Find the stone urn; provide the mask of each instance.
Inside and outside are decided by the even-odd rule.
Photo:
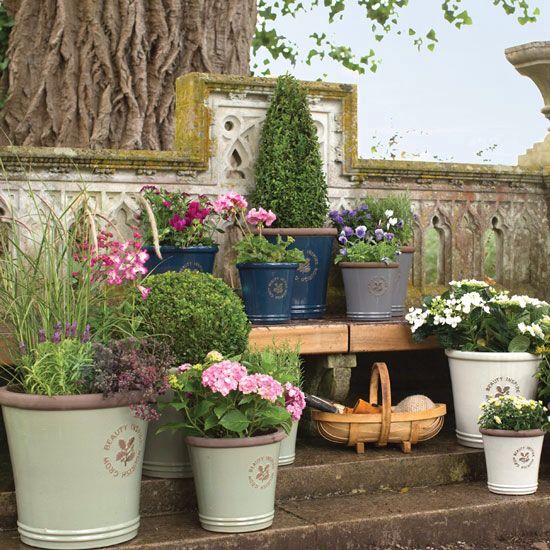
[[[550,41],[534,42],[506,49],[505,54],[507,59],[516,69],[521,74],[530,78],[536,85],[543,96],[544,106],[541,111],[550,121]],[[543,142],[535,144],[527,153],[519,157],[518,162],[519,166],[533,167],[550,166],[550,135],[549,133]]]

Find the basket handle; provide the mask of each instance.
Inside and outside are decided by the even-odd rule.
[[[373,364],[371,372],[370,391],[369,399],[372,404],[378,402],[378,391],[380,382],[382,394],[382,400],[381,404],[382,410],[382,417],[381,428],[377,445],[382,446],[387,445],[391,426],[391,387],[388,369],[385,363],[380,362]]]

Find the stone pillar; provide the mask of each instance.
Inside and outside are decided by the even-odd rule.
[[[506,49],[505,54],[507,59],[516,69],[521,74],[530,78],[536,85],[542,94],[544,102],[544,106],[541,111],[550,121],[550,41],[543,42],[534,42]],[[523,155],[519,157],[518,164],[523,167],[531,167],[535,168],[540,167],[550,166],[550,133],[543,142],[536,144]]]

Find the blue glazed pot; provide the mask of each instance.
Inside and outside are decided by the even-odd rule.
[[[251,322],[257,324],[282,324],[291,320],[291,302],[295,275],[298,267],[298,263],[238,263],[237,267],[239,271],[243,299],[246,313]]]
[[[157,257],[153,246],[144,246],[145,250],[149,253],[150,257],[145,264],[150,273],[159,274],[172,271],[179,272],[186,269],[208,273],[212,273],[214,265],[215,256],[218,251],[218,245],[211,246],[193,246],[185,248],[181,248],[173,246],[160,246],[162,260]]]
[[[292,236],[296,241],[288,248],[297,248],[305,254],[306,264],[300,264],[296,273],[291,308],[291,319],[311,319],[320,318],[325,314],[327,306],[326,300],[329,272],[331,267],[332,251],[337,233],[335,229],[324,228],[322,229],[264,229],[263,233],[269,241],[274,242],[279,234],[283,237]]]

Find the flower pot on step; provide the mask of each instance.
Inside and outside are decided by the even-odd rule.
[[[513,431],[505,430],[486,429],[480,428],[482,437],[487,469],[488,483],[488,489],[494,493],[508,495],[523,495],[535,493],[538,487],[538,475],[544,436],[544,432],[540,430]]]
[[[398,263],[368,262],[340,262],[343,278],[346,298],[347,312],[347,317],[353,320],[364,321],[382,321],[391,319],[392,313],[392,291],[393,281],[398,267]]]
[[[180,431],[167,430],[157,433],[158,429],[168,423],[181,422],[183,418],[182,414],[171,407],[165,407],[160,413],[160,420],[150,422],[146,440],[143,464],[143,474],[150,477],[161,478],[189,478],[193,476],[188,450],[184,440],[184,434]],[[173,393],[171,389],[158,401],[170,402],[173,398]]]
[[[534,399],[536,395],[537,383],[535,376],[540,360],[539,356],[528,353],[517,353],[466,352],[455,350],[446,350],[450,369],[455,414],[457,439],[460,444],[468,447],[483,448],[482,438],[477,425],[480,404],[490,398],[506,395],[520,395],[528,399]]]
[[[215,257],[218,251],[218,245],[211,246],[192,246],[183,248],[172,246],[160,246],[162,260],[156,254],[153,246],[148,246],[144,247],[150,257],[144,265],[150,273],[159,274],[171,271],[179,272],[186,269],[208,273],[213,273]]]
[[[337,233],[335,228],[306,228],[288,229],[264,228],[262,234],[273,243],[278,236],[286,237],[291,236],[295,241],[290,245],[289,249],[295,248],[301,250],[304,254],[306,262],[298,267],[295,278],[292,296],[291,315],[292,319],[308,319],[321,318],[326,311],[327,305],[326,301],[327,297],[328,278],[331,265],[332,251]]]
[[[297,263],[252,263],[237,263],[241,283],[242,295],[246,313],[251,322],[257,324],[280,324],[290,321],[291,315],[291,302],[295,275],[298,267]]]
[[[278,462],[279,466],[283,466],[292,464],[295,460],[296,452],[296,442],[297,438],[298,428],[299,421],[292,421],[292,428],[290,432],[286,438],[282,440],[280,447],[279,459]]]
[[[405,315],[406,307],[406,297],[415,247],[407,246],[400,249],[401,254],[397,256],[398,269],[394,276],[392,295],[392,317],[401,317]]]
[[[287,436],[281,429],[271,434],[246,438],[217,439],[186,436],[192,463],[201,526],[206,530],[231,533],[254,531],[264,529],[273,524],[275,493],[280,442]]]
[[[147,428],[146,422],[133,416],[129,403],[141,401],[138,393],[118,394],[104,399],[102,394],[48,397],[18,393],[7,388],[0,388],[0,397],[14,475],[18,518],[18,530],[23,543],[40,548],[61,549],[78,549],[103,547],[128,541],[136,536],[140,522],[139,505],[143,452]]]

